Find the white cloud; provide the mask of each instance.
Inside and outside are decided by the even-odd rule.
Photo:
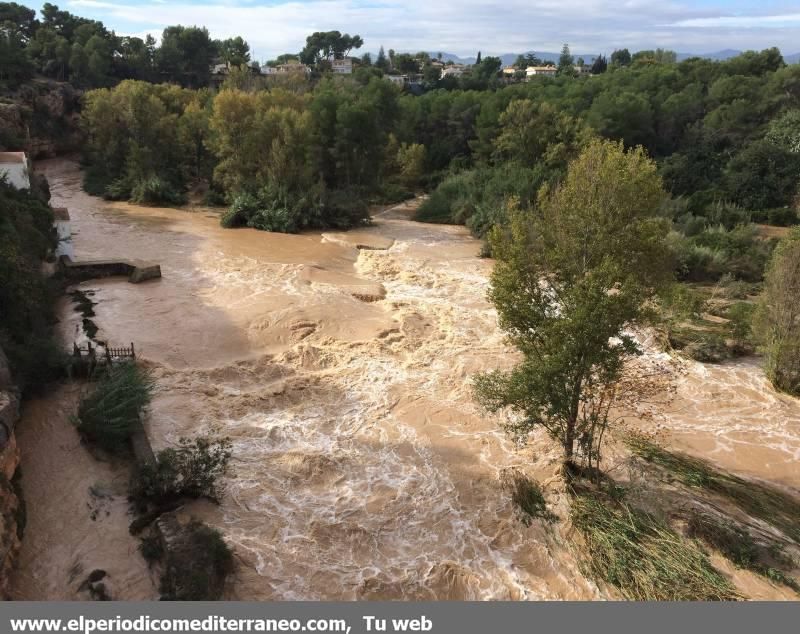
[[[726,15],[724,11],[687,2],[632,0],[508,0],[500,5],[481,0],[433,2],[426,0],[335,0],[282,1],[268,6],[251,4],[245,0],[233,1],[219,0],[212,4],[194,4],[184,0],[165,3],[160,0],[124,0],[112,4],[93,0],[72,0],[77,13],[82,5],[119,32],[154,32],[170,24],[205,25],[218,39],[241,34],[251,45],[257,58],[265,58],[302,48],[306,36],[314,31],[336,29],[361,35],[365,41],[364,51],[376,51],[380,45],[399,50],[430,50],[473,56],[480,48],[485,55],[532,50],[557,52],[566,41],[576,53],[607,52],[621,46],[637,49],[661,46],[685,52],[705,52],[726,48],[763,48],[777,45],[789,54],[800,48],[800,22],[785,20],[796,13],[752,18]]]

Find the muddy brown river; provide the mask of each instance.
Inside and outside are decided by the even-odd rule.
[[[481,245],[463,228],[412,222],[408,204],[377,213],[371,227],[345,233],[323,232],[289,235],[220,228],[218,216],[205,209],[165,209],[106,202],[81,192],[78,164],[64,159],[38,163],[50,182],[54,205],[70,208],[75,259],[124,258],[158,261],[164,278],[134,286],[121,279],[93,280],[80,285],[94,299],[99,338],[119,346],[132,342],[157,379],[157,392],[145,425],[156,450],[200,434],[231,439],[234,453],[220,506],[194,502],[182,510],[222,530],[239,563],[226,598],[243,600],[334,599],[596,599],[606,595],[580,573],[568,531],[520,523],[498,479],[504,470],[519,467],[547,484],[558,465],[558,457],[543,437],[524,448],[517,447],[498,429],[500,418],[480,412],[470,393],[473,374],[513,362],[485,296],[491,262],[477,257]],[[18,433],[29,519],[14,590],[18,599],[80,599],[79,582],[94,568],[107,570],[114,599],[157,599],[157,585],[127,532],[126,473],[87,455],[67,420],[79,394],[68,385],[27,405]],[[627,413],[658,430],[676,447],[710,458],[721,466],[795,490],[800,488],[800,402],[774,393],[754,361],[715,367],[676,361],[654,352],[645,356],[665,377],[673,393]],[[66,345],[79,335],[78,317],[65,299],[59,329]],[[555,493],[553,510],[564,515],[566,502]],[[753,594],[773,597],[764,581]]]

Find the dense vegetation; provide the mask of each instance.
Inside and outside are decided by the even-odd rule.
[[[172,87],[130,82],[87,95],[84,122],[90,141],[87,148],[87,188],[93,193],[142,202],[181,203],[189,190],[209,188],[209,201],[230,205],[223,224],[291,232],[310,227],[346,227],[365,221],[368,202],[397,200],[416,190],[434,190],[419,212],[420,220],[465,223],[481,237],[503,219],[504,201],[515,196],[522,207],[533,206],[539,186],[560,181],[568,163],[595,135],[624,142],[626,148],[641,145],[656,162],[671,200],[661,212],[673,221],[672,243],[680,278],[693,281],[717,280],[725,271],[748,281],[760,281],[770,249],[746,227],[753,222],[785,225],[797,223],[795,202],[800,174],[800,66],[786,66],[777,49],[746,53],[723,63],[696,58],[677,63],[671,51],[615,51],[609,60],[598,56],[591,67],[593,75],[575,74],[576,61],[565,46],[554,77],[538,77],[527,83],[503,79],[498,58],[484,57],[460,77],[442,76],[430,55],[387,53],[356,59],[354,75],[330,77],[331,63],[363,45],[361,37],[333,31],[313,33],[300,53],[283,55],[268,63],[305,62],[313,72],[268,80],[251,72],[249,48],[241,38],[214,41],[204,28],[174,26],[166,28],[160,43],[118,37],[100,24],[45,4],[40,21],[29,8],[0,2],[0,17],[10,64],[3,82],[33,71],[88,87],[112,86],[125,79],[173,83]],[[419,76],[414,95],[380,80],[386,72]],[[213,63],[226,63],[230,70],[221,92],[209,88]],[[518,59],[517,69],[542,61],[532,56]]]
[[[792,234],[781,242],[774,254],[766,275],[765,288],[754,323],[765,355],[765,370],[769,378],[777,388],[796,395],[800,395],[800,232],[796,229]]]
[[[578,455],[590,468],[599,462],[601,442],[614,401],[614,385],[618,381],[626,358],[639,350],[628,329],[643,320],[647,303],[670,278],[670,255],[664,240],[668,226],[657,214],[664,193],[655,166],[640,148],[626,152],[620,142],[594,140],[571,164],[563,182],[552,190],[543,189],[534,212],[510,209],[508,229],[495,228],[490,240],[496,259],[489,295],[498,312],[499,324],[523,355],[523,361],[510,372],[495,372],[478,377],[477,392],[490,411],[510,407],[520,414],[512,429],[524,438],[535,427],[543,427],[562,446],[565,463],[570,467]]]
[[[41,273],[42,261],[48,257],[58,242],[53,227],[53,214],[47,203],[28,191],[18,191],[0,178],[0,292],[0,345],[8,357],[16,380],[23,389],[40,385],[53,376],[61,358],[51,340],[51,324],[53,320],[53,290]]]
[[[207,85],[210,75],[210,66],[217,59],[237,65],[250,63],[249,46],[239,37],[213,41],[206,28],[173,26],[164,29],[159,46],[153,37],[118,36],[101,22],[76,16],[50,3],[44,3],[39,20],[34,10],[16,3],[2,2],[0,7],[0,59],[5,60],[0,69],[0,82],[13,86],[37,74],[88,88],[112,85],[123,79],[140,79],[150,81],[168,81],[196,87]]]
[[[153,389],[153,382],[146,370],[132,361],[112,366],[103,373],[98,382],[82,400],[73,421],[79,432],[84,438],[111,453],[123,453],[130,450],[130,440],[138,425],[142,411],[150,402]]]

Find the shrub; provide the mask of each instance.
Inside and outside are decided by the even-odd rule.
[[[81,435],[89,441],[112,453],[118,453],[128,449],[130,437],[139,421],[140,412],[150,403],[153,387],[153,382],[147,371],[131,361],[111,366],[101,378],[90,394],[82,399],[73,421]]]
[[[141,502],[152,502],[156,504],[164,504],[182,497],[187,497],[217,499],[217,480],[225,473],[231,454],[231,443],[227,439],[213,442],[206,438],[199,438],[192,442],[186,439],[181,439],[178,448],[169,448],[159,452],[154,463],[140,465],[132,480],[130,491],[133,498]]]
[[[775,226],[779,226],[788,227],[800,224],[800,217],[797,210],[787,206],[758,211],[753,213],[753,222]]]
[[[161,540],[156,536],[149,536],[142,538],[138,548],[144,559],[151,565],[163,558],[164,554],[164,549]]]
[[[764,352],[766,373],[776,388],[800,396],[800,326],[797,316],[800,312],[800,229],[795,229],[790,236],[781,241],[771,261],[765,280],[765,288],[754,323],[757,338]]]
[[[654,516],[623,504],[617,504],[589,495],[577,496],[573,503],[572,522],[582,532],[586,543],[588,573],[617,587],[627,599],[643,601],[686,601],[733,600],[739,598],[731,583],[711,565],[708,559],[693,541],[682,537]]]
[[[170,544],[160,588],[162,599],[174,601],[203,601],[218,600],[222,594],[226,577],[233,571],[234,564],[233,553],[224,541],[220,532],[194,519]]]
[[[745,302],[737,302],[729,307],[726,312],[726,316],[729,320],[730,332],[736,348],[749,350],[750,345],[752,341],[752,321],[756,306],[753,304]]]
[[[540,518],[550,522],[557,518],[547,509],[546,503],[540,484],[516,471],[503,473],[501,483],[505,489],[510,491],[513,503],[518,510],[521,520],[526,526],[531,524],[532,520]]]
[[[172,185],[164,180],[156,176],[136,181],[130,188],[130,201],[145,204],[155,204],[164,203],[174,205],[184,204],[186,200],[185,196]]]

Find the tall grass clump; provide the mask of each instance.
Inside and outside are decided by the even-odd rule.
[[[800,591],[800,584],[779,568],[792,569],[796,564],[783,553],[781,545],[774,543],[760,544],[743,528],[726,519],[703,513],[694,512],[689,518],[687,525],[688,536],[701,540],[718,551],[738,567],[750,570],[771,580],[788,586],[796,591]]]
[[[586,565],[590,575],[607,582],[619,589],[623,596],[629,600],[652,601],[686,601],[735,600],[739,597],[731,583],[711,565],[707,557],[692,540],[682,537],[654,516],[623,504],[615,504],[587,494],[575,496],[572,508],[572,521],[585,537],[587,558]]]
[[[646,461],[662,468],[685,486],[704,489],[723,497],[751,516],[761,520],[781,530],[788,537],[800,543],[800,500],[780,490],[758,482],[747,480],[720,470],[703,460],[679,453],[668,451],[638,434],[626,438],[626,444],[637,455]]]
[[[89,394],[81,400],[78,411],[73,420],[80,434],[88,441],[112,453],[120,453],[129,449],[129,441],[137,423],[141,412],[150,402],[154,384],[148,372],[133,362],[126,362],[110,367]]]

